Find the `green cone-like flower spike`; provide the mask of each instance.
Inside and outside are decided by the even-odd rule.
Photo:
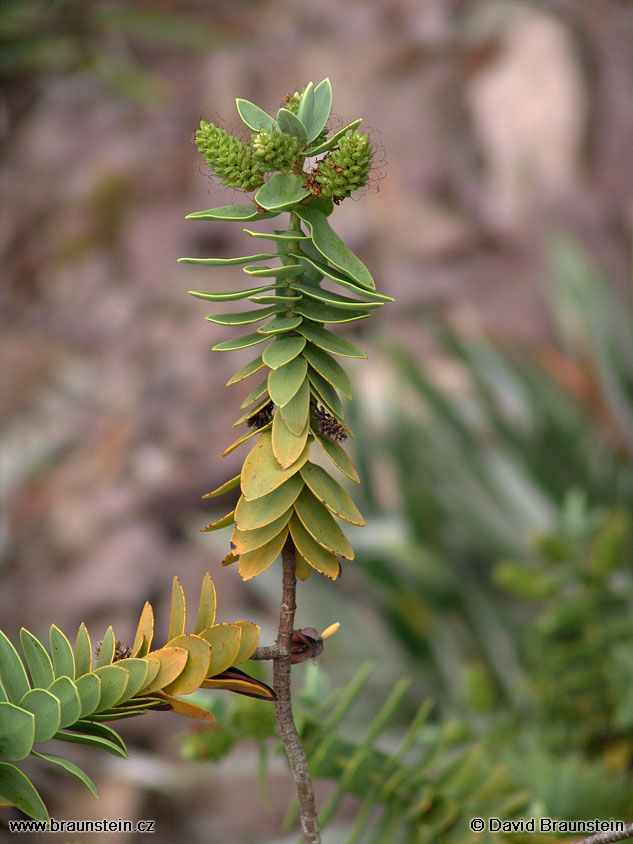
[[[348,196],[355,190],[366,184],[371,167],[373,154],[368,136],[355,129],[346,132],[338,142],[338,149],[334,149],[326,159],[320,163],[319,167],[315,174],[315,179],[321,186],[321,196],[343,198]]]
[[[234,136],[229,134],[225,130],[205,121],[201,121],[200,128],[196,133],[196,144],[199,151],[205,158],[206,162],[209,167],[223,183],[231,187],[251,191],[263,185],[263,172],[253,154],[253,149]]]
[[[302,145],[300,138],[285,133],[274,129],[263,129],[252,136],[252,146],[255,159],[262,172],[273,172],[289,170],[299,155]]]

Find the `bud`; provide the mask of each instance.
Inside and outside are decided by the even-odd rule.
[[[299,138],[277,130],[262,130],[252,136],[252,146],[255,159],[262,172],[276,172],[290,169],[301,151],[302,143]]]
[[[319,165],[318,169],[314,173],[315,181],[321,185],[321,196],[334,197],[341,199],[347,197],[355,190],[366,184],[371,167],[373,154],[371,148],[368,135],[362,133],[355,129],[349,129],[340,139],[338,143],[338,149],[334,149]]]
[[[252,148],[237,138],[211,123],[201,121],[200,128],[196,133],[196,145],[199,151],[204,157],[208,166],[223,183],[231,187],[251,191],[263,185],[263,174],[257,161],[254,157]]]

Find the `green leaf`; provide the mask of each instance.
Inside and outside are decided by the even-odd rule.
[[[334,281],[359,296],[372,300],[368,302],[362,302],[357,299],[352,299],[348,296],[342,296],[329,290],[324,290],[316,284],[312,285],[304,284],[301,280],[292,282],[290,286],[304,294],[338,308],[356,308],[360,307],[366,309],[378,308],[386,302],[394,302],[393,298],[355,284],[348,276],[334,268],[313,260],[308,260],[303,256],[298,256],[301,263],[306,267],[311,267]]]
[[[237,427],[255,416],[265,407],[270,403],[270,399],[266,396],[264,396],[253,406],[249,409],[237,420],[233,424],[233,428]]]
[[[272,446],[275,457],[282,468],[287,468],[293,464],[303,452],[310,432],[308,423],[301,435],[295,435],[286,425],[280,412],[277,412],[274,417],[272,428]]]
[[[35,732],[35,718],[33,713],[8,702],[0,702],[0,755],[11,761],[19,761],[26,758],[30,753],[33,745]]]
[[[335,388],[351,399],[352,397],[352,387],[346,372],[338,362],[319,347],[309,342],[305,347],[303,351],[303,355],[312,367]]]
[[[197,212],[187,215],[186,219],[203,220],[231,221],[246,222],[254,220],[267,219],[278,216],[278,213],[266,212],[259,212],[254,204],[250,203],[248,204],[242,204],[223,206],[203,211]]]
[[[235,510],[231,511],[231,512],[219,519],[202,528],[200,532],[210,532],[230,526],[234,521],[234,516]]]
[[[337,579],[340,573],[340,565],[335,555],[328,551],[316,542],[305,528],[296,514],[289,520],[289,528],[292,539],[303,558],[314,568],[332,579]]]
[[[298,355],[289,362],[283,366],[270,370],[267,381],[268,385],[268,392],[275,405],[282,407],[289,402],[291,398],[295,395],[301,386],[307,374],[307,361],[302,355]]]
[[[44,760],[61,767],[67,772],[75,776],[91,791],[94,796],[98,798],[99,794],[96,786],[90,777],[84,771],[71,761],[57,755],[45,754],[37,751],[33,751],[34,755]]]
[[[114,664],[101,667],[95,669],[95,675],[99,677],[101,684],[100,697],[98,706],[96,711],[101,712],[114,706],[124,698],[130,675],[127,671]]]
[[[279,256],[269,253],[261,253],[242,257],[224,258],[179,258],[178,263],[196,264],[206,266],[228,266],[251,263],[264,260],[271,260]]]
[[[278,316],[266,323],[257,330],[257,332],[265,336],[272,334],[278,334],[285,333],[298,327],[302,322],[302,317],[293,315],[292,317]]]
[[[55,739],[72,743],[76,743],[103,750],[119,757],[124,758],[128,758],[127,750],[122,748],[115,743],[99,736],[95,735],[91,735],[81,732],[65,730],[60,730],[54,737]],[[94,727],[101,726],[93,723]]]
[[[242,495],[249,501],[263,497],[280,486],[301,468],[308,459],[309,451],[309,444],[305,447],[304,451],[296,461],[289,468],[282,469],[275,457],[272,448],[272,434],[267,431],[261,435],[247,456],[242,467],[241,480]]]
[[[212,301],[236,301],[241,299],[250,298],[251,294],[255,294],[275,289],[275,285],[264,286],[242,290],[236,292],[222,293],[209,293],[193,291],[188,291],[189,295],[205,300]]]
[[[255,195],[255,203],[268,210],[277,211],[290,210],[299,202],[310,195],[310,191],[305,186],[305,174],[301,175],[290,173],[277,173],[261,186]]]
[[[211,646],[211,656],[207,671],[207,677],[215,676],[233,665],[240,649],[241,635],[241,629],[233,624],[222,623],[215,624],[198,634]]]
[[[217,605],[217,596],[214,582],[208,571],[203,579],[196,623],[194,632],[198,634],[204,629],[212,625],[215,621]],[[239,482],[239,475],[236,480]]]
[[[212,347],[212,351],[231,351],[252,346],[264,341],[267,338],[261,334],[256,333],[252,333],[234,339],[221,342]]]
[[[239,555],[256,549],[267,543],[281,532],[286,525],[293,511],[291,506],[290,508],[278,518],[263,527],[252,530],[241,530],[236,526],[231,537],[231,548],[235,553]]]
[[[81,703],[77,689],[74,683],[69,677],[63,676],[58,678],[49,686],[48,691],[56,697],[60,702],[61,709],[60,716],[60,727],[63,728],[73,724],[79,719],[81,711]]]
[[[339,443],[326,436],[315,433],[316,438],[326,454],[332,461],[347,477],[356,482],[360,482],[360,478],[358,472],[347,454]]]
[[[49,821],[49,816],[45,806],[39,794],[27,776],[15,766],[7,763],[0,762],[0,794],[24,814],[36,820]]]
[[[329,77],[319,83],[314,90],[313,101],[313,108],[311,122],[305,124],[308,132],[309,141],[314,141],[323,130],[331,113],[332,101],[332,89]]]
[[[77,633],[75,645],[75,677],[76,679],[91,671],[93,655],[91,639],[85,624],[81,623]],[[41,685],[49,686],[53,679],[52,677],[49,682]]]
[[[168,642],[178,636],[184,634],[186,623],[186,601],[183,588],[179,579],[176,575],[172,581],[172,590],[171,601],[170,620],[167,637]],[[140,684],[139,688],[142,688],[144,684]]]
[[[224,450],[221,456],[224,457],[228,455],[240,445],[246,441],[262,432],[271,428],[273,422],[268,422],[267,424],[259,428],[255,427],[251,430],[241,436]]]
[[[116,638],[112,626],[109,626],[99,647],[99,653],[97,657],[96,664],[97,668],[113,663],[116,646]]]
[[[375,282],[364,264],[343,242],[330,226],[327,217],[320,211],[308,204],[295,209],[295,213],[304,221],[311,231],[312,240],[317,249],[336,267],[349,275],[360,287],[375,290]]]
[[[278,305],[265,308],[252,309],[248,311],[206,316],[206,320],[214,323],[228,326],[237,325],[237,326],[251,324],[258,322],[276,313],[280,312],[285,309],[283,305]]]
[[[262,546],[252,551],[240,555],[238,566],[240,575],[244,581],[248,580],[258,575],[272,565],[279,556],[284,545],[288,534],[288,528],[283,528],[281,533]]]
[[[269,368],[274,370],[286,365],[298,355],[306,345],[306,341],[304,337],[276,337],[273,342],[267,346],[262,355],[262,360]]]
[[[304,151],[304,155],[312,157],[320,154],[330,149],[335,146],[343,135],[349,130],[353,130],[362,122],[362,118],[359,118],[346,126],[340,130],[328,139],[319,144],[309,148]]]
[[[98,737],[107,741],[119,748],[123,755],[127,757],[127,751],[125,743],[119,734],[114,730],[106,725],[98,724],[90,720],[79,720],[73,727],[73,732],[84,735]]]
[[[230,386],[243,380],[262,369],[264,365],[263,356],[259,356],[251,361],[239,370],[227,381],[226,386]]]
[[[365,526],[365,521],[350,497],[340,484],[335,480],[321,467],[307,461],[300,471],[303,479],[317,499],[335,514],[346,521],[359,526]]]
[[[73,649],[69,641],[62,631],[54,625],[51,625],[49,633],[50,646],[54,672],[56,677],[67,676],[74,680],[75,674],[75,661]]]
[[[55,677],[53,669],[53,664],[47,651],[40,641],[23,627],[20,632],[20,636],[21,644],[32,680],[35,687],[46,688],[54,681]]]
[[[370,316],[369,312],[360,310],[356,311],[344,310],[334,307],[329,306],[317,301],[312,301],[304,299],[293,307],[294,312],[299,314],[304,317],[319,323],[327,323],[342,324],[364,319]]]
[[[320,374],[310,367],[308,372],[308,376],[313,392],[316,392],[322,403],[328,410],[331,414],[341,421],[344,421],[344,411],[340,400],[335,390],[328,381],[325,380]]]
[[[266,378],[258,384],[248,395],[240,405],[240,409],[245,409],[255,402],[262,398],[267,393],[267,378]]]
[[[281,131],[286,134],[295,136],[307,143],[308,139],[306,128],[298,117],[289,110],[282,107],[277,111],[277,122]]]
[[[286,425],[295,436],[300,436],[304,430],[309,419],[310,409],[310,390],[307,378],[292,399],[277,412],[280,412]]]
[[[251,237],[269,239],[275,241],[279,241],[283,242],[287,241],[304,240],[309,240],[309,236],[301,231],[289,230],[284,230],[274,231],[273,233],[263,232],[257,232],[244,228],[243,231]]]
[[[308,141],[310,138],[310,127],[313,121],[314,107],[314,87],[312,82],[309,82],[304,89],[301,96],[297,112],[297,117],[305,128],[308,135]]]
[[[101,693],[101,682],[96,674],[86,673],[79,677],[75,682],[76,689],[79,696],[81,705],[80,718],[84,718],[95,712],[98,706]]]
[[[285,295],[276,293],[271,295],[266,294],[249,297],[249,301],[253,302],[257,304],[292,303],[300,301],[301,297],[300,295]]]
[[[299,473],[295,473],[287,481],[267,495],[257,499],[249,501],[242,496],[239,500],[235,512],[235,522],[238,528],[242,531],[252,530],[269,524],[284,514],[293,503],[303,487],[304,483]]]
[[[46,689],[36,688],[28,692],[21,700],[19,706],[34,715],[34,742],[42,742],[51,739],[60,727],[61,717],[61,706],[59,700]]]
[[[254,277],[268,277],[283,278],[296,277],[302,273],[302,267],[298,264],[285,264],[279,267],[269,267],[258,265],[252,265],[244,267],[243,271],[247,274]]]
[[[4,633],[0,630],[0,680],[11,702],[18,703],[30,689],[30,684],[22,661],[16,650]]]
[[[273,130],[277,128],[277,124],[274,118],[268,114],[255,104],[243,98],[236,98],[236,104],[238,112],[244,124],[254,131],[257,132],[263,129],[268,130]]]
[[[324,350],[340,356],[365,359],[367,358],[366,352],[346,339],[322,327],[311,322],[302,322],[297,330],[310,341],[320,348]]]
[[[239,486],[240,476],[238,473],[238,475],[226,482],[216,489],[202,496],[203,499],[212,498],[216,497],[234,489]]]
[[[303,525],[316,542],[332,553],[346,558],[350,560],[354,560],[354,551],[341,529],[325,506],[318,501],[306,486],[294,503],[294,509]]]

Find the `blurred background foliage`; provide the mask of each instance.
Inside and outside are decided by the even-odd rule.
[[[311,580],[300,590],[299,627],[344,623],[317,665],[296,666],[297,710],[327,816],[326,841],[469,841],[468,816],[539,814],[568,818],[633,817],[633,598],[631,505],[633,501],[633,335],[630,294],[633,9],[620,0],[451,0],[306,4],[290,0],[132,0],[5,0],[0,9],[0,164],[2,253],[0,367],[3,441],[0,487],[0,622],[12,638],[22,624],[40,636],[53,620],[64,629],[85,620],[96,636],[107,622],[128,633],[144,599],[166,609],[174,572],[188,589],[211,567],[228,617],[243,615],[261,623],[263,643],[274,639],[279,587],[277,570],[246,586],[220,564],[228,537],[199,537],[199,528],[214,517],[200,496],[232,474],[218,459],[240,397],[222,387],[236,365],[208,352],[223,330],[206,324],[184,293],[215,282],[203,270],[197,280],[174,263],[179,255],[236,255],[241,236],[217,226],[183,223],[185,213],[229,201],[198,161],[192,137],[201,116],[235,128],[235,95],[273,107],[309,79],[333,78],[337,121],[364,113],[382,162],[361,201],[338,208],[333,222],[395,300],[363,339],[371,361],[354,367],[353,446],[368,527],[353,534],[358,560],[336,587]],[[82,759],[103,793],[99,803],[58,778],[41,784],[56,817],[155,817],[158,841],[289,842],[288,780],[265,703],[206,697],[225,729],[182,733],[183,724],[159,712],[121,728],[133,755],[130,761]]]

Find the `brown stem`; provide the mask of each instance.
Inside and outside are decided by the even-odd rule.
[[[273,657],[273,687],[276,694],[275,709],[279,733],[287,754],[297,793],[304,844],[321,844],[321,839],[312,782],[304,749],[293,719],[291,699],[291,644],[296,606],[296,564],[294,543],[289,535],[282,551],[283,575],[279,625],[276,645],[277,655]]]
[[[261,646],[257,648],[250,658],[253,660],[272,660],[278,658],[280,654],[277,645],[273,645],[271,646]]]
[[[573,844],[610,844],[626,839],[633,838],[633,822],[624,824],[623,829],[601,832],[575,842]]]

